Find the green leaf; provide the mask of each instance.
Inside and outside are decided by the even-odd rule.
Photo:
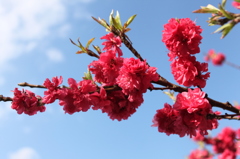
[[[225,7],[225,3],[226,5],[227,0],[222,0],[221,6],[222,5],[224,9]]]
[[[235,0],[233,1],[240,2],[240,0]]]
[[[122,27],[120,16],[119,12],[117,10],[116,14],[115,19],[118,24]]]
[[[99,19],[101,18],[97,19],[94,17],[92,17],[94,20],[104,27],[109,30],[109,26],[108,25],[104,19]]]
[[[95,38],[90,39],[87,43],[87,44],[85,48],[89,48],[89,46],[93,41]]]
[[[84,79],[89,80],[93,80],[92,76],[89,70],[85,73],[84,71]]]
[[[136,14],[132,16],[127,20],[127,22],[125,23],[126,25],[127,28],[135,18],[137,15]]]
[[[112,17],[112,21],[113,25],[116,29],[121,30],[122,28],[122,26],[118,23],[114,17]]]
[[[221,12],[225,17],[229,19],[233,19],[235,17],[233,17],[228,13],[226,11],[221,4],[220,6],[219,4],[219,8]]]
[[[109,22],[110,26],[113,25],[113,20],[112,22],[113,16],[114,11],[112,10],[109,17]]]
[[[202,6],[201,5],[201,9],[199,9],[192,12],[194,13],[211,13],[215,14],[219,12],[220,10],[212,5],[210,4],[209,3],[206,7]]]
[[[213,33],[222,32],[221,40],[222,39],[223,39],[231,30],[235,25],[235,23],[233,22],[229,22],[231,23],[228,23],[220,27],[215,31],[213,31],[215,32]]]

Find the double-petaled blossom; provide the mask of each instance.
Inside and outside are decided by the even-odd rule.
[[[171,64],[171,68],[174,78],[178,83],[187,87],[194,86],[198,86],[202,88],[204,88],[206,84],[206,80],[209,78],[210,74],[208,71],[208,64],[206,63],[202,63],[198,62],[194,56],[190,56],[187,58],[178,58],[173,60]]]
[[[108,86],[116,84],[116,78],[118,77],[120,68],[122,66],[123,62],[123,58],[121,57],[116,57],[116,54],[111,50],[106,51],[108,52],[101,53],[100,58],[96,61],[94,61],[88,65],[89,69],[93,74],[95,74],[94,80],[98,82],[103,84],[104,86]]]
[[[110,119],[114,120],[116,119],[119,121],[128,119],[132,114],[136,112],[137,108],[143,103],[143,97],[141,93],[138,97],[138,98],[133,101],[129,101],[128,97],[121,91],[112,91],[107,94],[107,99],[111,102],[109,106],[106,106],[101,109],[103,113],[107,113],[110,118]]]
[[[102,39],[106,39],[108,41],[106,41],[101,44],[106,46],[102,49],[107,51],[112,49],[115,53],[118,53],[118,56],[122,56],[123,54],[121,48],[120,50],[121,44],[122,43],[120,38],[119,36],[115,36],[112,32],[109,33],[104,36],[100,38]]]
[[[206,149],[197,149],[193,151],[192,151],[190,155],[189,154],[188,159],[212,159],[213,157],[213,155]]]
[[[157,126],[159,130],[159,132],[164,132],[168,135],[173,134],[177,134],[181,137],[186,136],[184,135],[196,136],[198,131],[201,135],[206,135],[208,134],[207,130],[217,129],[218,124],[216,119],[207,119],[207,114],[212,114],[211,106],[208,101],[208,100],[203,97],[205,97],[205,93],[200,90],[199,88],[195,88],[194,90],[188,89],[188,92],[184,92],[177,95],[176,101],[172,108],[169,104],[165,104],[165,106],[163,109],[157,110],[157,114],[154,117],[153,122],[153,126]],[[170,123],[169,125],[168,121],[169,122],[171,123],[171,128],[169,128]],[[170,129],[171,131],[168,130]]]
[[[218,66],[222,65],[226,58],[224,54],[222,53],[217,53],[212,49],[210,50],[209,50],[208,54],[204,57],[205,61],[207,61],[211,60],[213,64]]]
[[[199,25],[198,27],[192,20],[188,19],[190,18],[176,19],[173,18],[168,21],[168,23],[164,25],[162,40],[170,51],[169,56],[171,61],[174,57],[178,56],[179,57],[185,57],[191,54],[195,54],[200,52],[199,44],[201,43],[202,36],[200,35],[202,31],[202,30]]]
[[[97,89],[96,85],[90,80],[84,80],[77,83],[73,78],[69,78],[68,81],[69,87],[71,88],[65,88],[63,89],[65,96],[60,99],[59,103],[62,107],[63,105],[63,111],[64,109],[65,113],[72,114],[76,112],[80,112],[81,111],[85,112],[90,109],[90,108],[92,104],[91,93],[96,91]]]
[[[48,104],[52,103],[57,99],[61,98],[61,96],[64,96],[64,92],[59,87],[60,84],[62,84],[63,79],[61,75],[58,79],[58,77],[54,77],[52,78],[52,82],[47,78],[44,83],[43,85],[48,89],[45,92],[44,90],[44,95],[45,95],[42,100],[43,103]]]
[[[33,115],[37,113],[38,112],[43,112],[47,109],[46,108],[43,104],[43,103],[38,102],[42,99],[40,96],[37,96],[32,92],[28,90],[24,90],[24,89],[21,91],[17,89],[19,88],[15,88],[13,92],[14,92],[14,96],[12,100],[12,104],[11,108],[16,110],[18,114],[20,114],[24,113],[29,115]]]
[[[179,111],[176,111],[178,110],[172,108],[172,106],[166,103],[165,102],[164,107],[165,108],[157,110],[157,112],[152,121],[153,123],[152,127],[158,127],[158,131],[161,132],[168,134],[166,135],[177,134],[175,127],[175,122],[177,118],[179,115]]]
[[[138,94],[144,93],[148,90],[146,89],[153,87],[153,84],[152,86],[151,81],[157,81],[159,78],[159,76],[156,71],[157,69],[158,68],[148,66],[146,62],[147,61],[140,61],[139,59],[129,58],[125,58],[123,62],[123,66],[121,67],[119,71],[119,75],[116,80],[116,83],[121,87],[123,92],[125,95],[129,95],[129,100],[132,101],[138,98]]]

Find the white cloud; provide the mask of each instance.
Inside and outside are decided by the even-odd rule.
[[[0,3],[0,17],[1,21],[0,30],[0,53],[1,51],[0,66],[1,68],[0,73],[9,71],[12,66],[8,67],[14,63],[9,63],[10,60],[18,57],[37,48],[39,43],[43,42],[48,43],[48,37],[52,37],[52,33],[55,32],[54,36],[64,37],[69,30],[70,32],[71,26],[68,21],[68,16],[75,16],[75,18],[82,18],[86,19],[90,18],[91,14],[87,11],[86,6],[95,0],[81,0],[77,1],[59,0],[18,0],[20,1],[12,0],[2,0]]]
[[[37,152],[33,149],[29,147],[24,147],[18,150],[19,151],[14,152],[9,155],[9,159],[40,159],[40,158]]]
[[[50,49],[46,52],[47,56],[49,59],[50,60],[54,62],[59,62],[63,61],[63,56],[60,50],[52,48],[53,49]]]

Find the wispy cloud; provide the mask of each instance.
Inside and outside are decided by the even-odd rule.
[[[8,159],[40,159],[39,155],[38,154],[33,148],[28,147],[24,147],[20,149],[15,152],[10,153]]]
[[[56,36],[63,37],[67,35],[66,33],[70,31],[71,25],[68,20],[68,16],[74,16],[75,12],[78,14],[78,18],[85,18],[90,15],[83,6],[85,6],[94,1],[92,0],[80,0],[73,3],[66,0],[23,0],[19,1],[13,0],[9,0],[5,1],[0,1],[0,17],[1,21],[0,30],[0,54],[1,52],[0,65],[1,69],[0,70],[1,80],[0,84],[3,84],[4,79],[3,74],[4,72],[11,71],[15,64],[9,62],[10,60],[15,59],[27,53],[31,52],[39,46],[38,44],[43,42],[50,43],[48,40],[52,35],[54,31]],[[62,60],[60,53],[54,52],[50,52],[49,58],[58,62]],[[53,59],[52,57],[53,55],[58,57]],[[79,7],[81,8],[79,11]]]
[[[53,48],[49,49],[46,53],[46,54],[49,60],[55,62],[59,62],[63,61],[63,56],[60,50],[59,50],[55,48]]]

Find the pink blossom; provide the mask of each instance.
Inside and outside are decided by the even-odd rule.
[[[98,82],[103,84],[103,86],[108,86],[116,84],[116,78],[118,77],[120,68],[122,66],[123,62],[123,58],[121,57],[116,57],[116,54],[112,51],[111,50],[101,54],[99,59],[96,61],[94,61],[88,65],[89,69],[93,74],[95,74],[94,80]]]
[[[132,101],[136,99],[136,97],[133,97],[139,94],[140,93],[144,93],[146,92],[148,88],[152,88],[153,86],[151,83],[151,81],[157,81],[159,78],[159,76],[156,71],[157,68],[148,66],[146,62],[147,61],[140,61],[139,59],[129,58],[125,58],[123,64],[124,65],[120,68],[119,75],[116,80],[116,83],[121,87],[124,94],[129,95],[129,99]]]
[[[222,53],[217,53],[212,49],[210,50],[209,50],[208,54],[204,57],[205,61],[213,60],[212,61],[213,64],[218,66],[222,65],[226,58],[224,54]]]
[[[206,80],[209,78],[210,74],[208,71],[208,64],[206,63],[201,63],[197,61],[196,62],[196,58],[192,56],[189,56],[187,60],[187,58],[180,58],[174,59],[172,63],[171,64],[172,73],[174,77],[174,78],[178,83],[187,87],[194,86],[198,86],[202,88],[204,88],[206,84]]]
[[[54,77],[52,78],[52,82],[47,78],[44,83],[43,85],[49,90],[44,91],[44,95],[45,95],[43,98],[42,102],[47,104],[52,103],[57,99],[61,98],[62,95],[63,97],[62,90],[58,87],[61,83],[62,84],[63,79],[61,75],[58,79],[58,77]]]
[[[227,150],[233,151],[235,154],[236,150],[236,145],[235,141],[236,137],[236,133],[233,129],[229,127],[225,127],[222,131],[221,133],[220,133],[214,138],[213,149],[215,153],[222,153]]]
[[[236,9],[240,9],[240,2],[233,1],[232,4],[232,6],[236,8]]]
[[[25,90],[19,91],[18,88],[15,88],[13,92],[14,92],[14,95],[11,108],[16,110],[18,114],[20,114],[24,113],[30,115],[32,115],[37,114],[38,110],[39,112],[43,112],[47,109],[46,108],[44,105],[40,104],[41,97],[39,96],[34,96],[36,95],[32,92],[28,90]]]
[[[192,151],[188,158],[189,159],[212,159],[213,157],[213,156],[209,151],[205,149],[201,150],[202,149],[197,149],[193,151]]]
[[[119,56],[122,56],[123,54],[121,48],[120,50],[121,44],[122,43],[120,38],[118,35],[117,37],[111,32],[105,35],[106,36],[101,37],[101,39],[105,39],[108,40],[104,42],[101,44],[106,46],[102,49],[108,52],[111,48],[115,54],[117,52]]]
[[[175,130],[175,122],[179,113],[177,110],[172,108],[172,106],[166,103],[164,104],[164,108],[157,110],[157,112],[154,117],[152,121],[153,123],[152,127],[158,127],[158,131],[166,133],[167,135],[176,134],[177,132]]]
[[[64,88],[63,91],[65,92],[65,96],[64,97],[60,99],[59,103],[62,107],[63,105],[63,111],[64,109],[65,113],[72,114],[76,112],[80,112],[81,111],[86,112],[91,107],[92,103],[91,99],[92,97],[90,93],[91,93],[95,92],[97,88],[95,84],[90,80],[84,80],[77,83],[73,78],[69,78],[68,81],[70,88]]]
[[[136,109],[140,106],[143,101],[143,98],[141,94],[136,100],[132,101],[129,101],[127,96],[122,93],[122,91],[110,91],[112,92],[108,92],[107,97],[110,102],[111,100],[111,104],[108,106],[103,107],[102,110],[103,113],[107,113],[110,118],[110,119],[114,120],[116,119],[119,121],[128,119],[128,117],[129,117],[136,112]]]
[[[190,54],[195,54],[200,52],[199,44],[201,43],[202,36],[200,35],[202,31],[202,30],[199,25],[198,27],[192,20],[188,19],[190,18],[176,19],[173,18],[168,21],[168,23],[164,25],[163,35],[162,40],[173,55],[169,55],[173,60],[173,56],[184,57],[189,55]]]
[[[206,115],[210,111],[211,107],[211,106],[208,101],[205,97],[205,93],[200,90],[199,88],[195,88],[194,90],[188,89],[188,92],[184,92],[180,93],[177,95],[175,104],[173,106],[175,109],[180,110],[187,110],[189,114],[197,111],[200,111]]]

